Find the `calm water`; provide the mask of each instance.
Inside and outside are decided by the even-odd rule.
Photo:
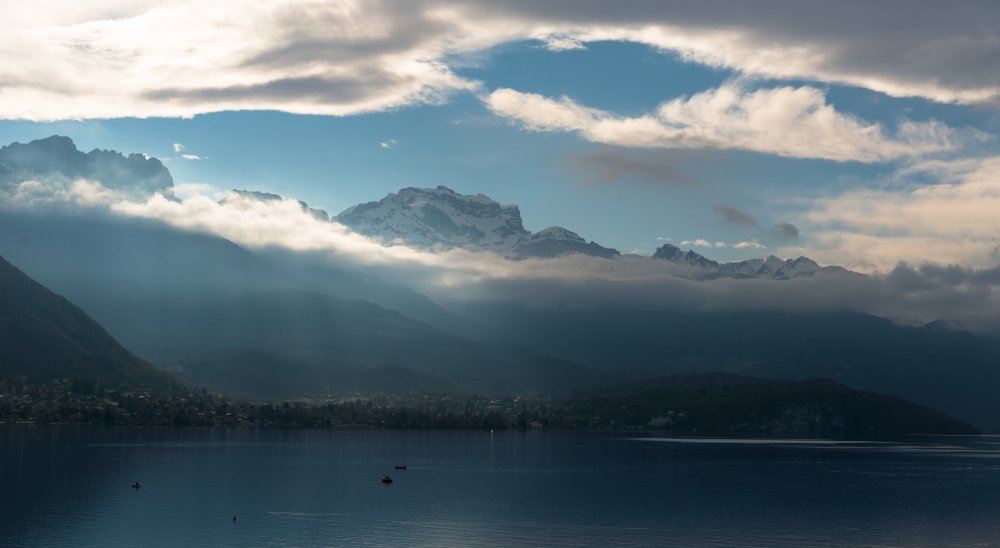
[[[515,433],[378,432],[180,429],[112,429],[53,427],[0,427],[0,546],[310,546],[315,545],[538,546],[813,546],[917,545],[1000,546],[1000,438],[950,438],[892,443],[737,442],[732,440],[670,440],[607,434],[535,432]],[[396,480],[390,487],[378,481],[387,472]],[[136,492],[129,486],[138,479],[145,486]],[[394,471],[393,465],[406,463],[408,470]]]

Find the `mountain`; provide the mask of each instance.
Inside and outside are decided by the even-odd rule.
[[[559,392],[595,379],[588,370],[570,361],[498,343],[483,343],[448,333],[365,301],[346,301],[318,293],[291,290],[255,292],[199,300],[179,298],[172,302],[156,302],[131,317],[131,325],[122,329],[122,339],[139,353],[157,363],[169,366],[178,365],[197,382],[203,382],[200,370],[218,365],[211,358],[213,353],[243,350],[262,351],[313,366],[318,372],[308,384],[310,392],[326,390],[326,384],[333,384],[331,391],[338,392],[347,389],[336,385],[329,370],[348,368],[395,367],[409,370],[419,375],[444,379],[461,390],[487,392],[517,390]],[[243,375],[238,360],[233,360],[228,376]],[[255,387],[262,392],[268,385]]]
[[[859,275],[838,266],[822,267],[806,257],[784,260],[772,255],[762,259],[755,259],[726,263],[721,263],[708,259],[692,250],[683,251],[678,247],[668,243],[661,246],[653,253],[653,258],[698,268],[700,278],[762,278],[776,280],[786,280],[800,277],[820,275]]]
[[[719,262],[708,259],[692,250],[684,251],[677,247],[671,244],[665,244],[656,249],[652,257],[656,259],[664,260],[679,264],[697,267],[709,270],[719,269]]]
[[[174,229],[161,223],[136,219],[95,218],[6,212],[0,216],[0,251],[46,285],[71,298],[113,333],[130,329],[131,317],[143,313],[143,308],[174,299],[200,299],[257,291],[296,289],[321,293],[349,300],[366,300],[436,326],[448,329],[463,322],[417,292],[363,273],[340,268],[326,260],[277,249],[270,249],[253,252],[221,237]]]
[[[605,371],[609,377],[627,380],[668,374],[718,372],[792,380],[828,377],[854,388],[893,395],[941,410],[989,431],[1000,430],[1000,338],[943,328],[933,323],[925,327],[903,326],[875,316],[853,313],[798,314],[779,311],[704,311],[648,310],[625,307],[538,309],[525,306],[480,304],[464,306],[459,312],[488,326],[478,336],[485,340],[497,340],[557,356]]]
[[[420,248],[461,248],[482,251],[490,251],[513,258],[550,257],[578,253],[603,257],[618,256],[620,252],[585,240],[574,233],[560,227],[551,227],[534,234],[523,227],[520,211],[516,205],[503,205],[482,194],[462,195],[444,186],[433,188],[403,188],[397,193],[391,193],[379,201],[356,205],[340,213],[334,219],[354,231],[390,243],[398,241]]]
[[[60,136],[52,136],[25,144],[16,142],[0,148],[0,190],[10,190],[24,181],[33,180],[67,183],[77,179],[100,181],[105,187],[117,190],[133,198],[144,199],[158,192],[168,196],[172,195],[173,181],[169,172],[158,159],[135,153],[126,156],[118,152],[95,149],[88,153],[79,152],[71,138]]]
[[[30,278],[0,256],[0,377],[12,381],[20,377],[36,382],[50,382],[54,380],[69,380],[76,386],[96,385],[106,388],[146,388],[165,387],[173,384],[169,377],[138,358],[123,347],[98,324],[79,308]]]
[[[972,425],[936,410],[894,397],[855,390],[831,380],[782,381],[721,374],[701,374],[662,377],[625,384],[592,388],[574,391],[569,398],[574,414],[597,416],[614,421],[615,426],[651,427],[673,433],[722,436],[845,439],[882,439],[895,436],[918,434],[933,435],[974,435],[979,433]]]
[[[308,380],[292,384],[313,391],[348,391],[398,367],[409,371],[391,374],[397,379],[411,378],[427,391],[444,384],[472,390],[563,390],[595,379],[589,371],[569,361],[497,343],[484,343],[464,338],[385,307],[350,296],[365,291],[447,322],[452,316],[416,293],[314,262],[305,264],[259,255],[219,237],[176,230],[155,222],[126,219],[61,218],[23,214],[0,215],[0,251],[16,258],[33,275],[79,303],[126,346],[157,365],[182,370],[189,381],[215,389],[238,387],[240,393],[289,397],[286,389],[267,391],[275,384],[259,374],[259,384],[242,375],[239,358],[215,359],[223,354],[254,355],[253,363],[270,362],[276,367],[297,363],[294,375]],[[336,371],[354,380],[342,382]]]

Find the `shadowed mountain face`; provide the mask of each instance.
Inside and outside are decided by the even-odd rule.
[[[9,190],[21,182],[36,179],[70,181],[77,179],[86,179],[100,182],[106,187],[120,191],[133,198],[145,198],[157,192],[172,196],[173,181],[169,172],[158,159],[134,153],[127,156],[117,152],[96,149],[88,153],[79,152],[71,139],[59,135],[24,143],[13,143],[0,149],[0,188]]]
[[[397,367],[413,371],[394,375],[414,380],[414,386],[428,391],[444,385],[477,390],[522,389],[560,391],[595,380],[588,371],[566,360],[498,344],[482,343],[460,337],[376,304],[336,297],[342,295],[356,299],[363,290],[445,322],[452,316],[415,293],[316,264],[303,265],[266,259],[220,238],[178,231],[153,223],[6,215],[0,219],[0,252],[10,253],[27,271],[81,304],[127,347],[157,364],[182,367],[188,380],[214,388],[235,387],[243,394],[265,396],[273,377],[259,376],[259,385],[241,375],[242,360],[232,358],[233,352],[254,354],[249,363],[269,363],[305,380],[290,383],[312,392],[329,389],[335,392],[372,384],[371,380]],[[296,396],[284,388],[270,393],[272,398]],[[332,368],[355,380],[340,383]],[[213,358],[225,354],[230,357],[214,362]],[[220,372],[220,363],[232,366]]]
[[[49,382],[55,379],[67,379],[76,383],[94,384],[109,388],[151,388],[168,386],[172,382],[168,376],[158,371],[126,350],[89,316],[64,298],[48,290],[0,257],[0,376],[10,380],[22,376],[33,381]]]
[[[574,391],[569,400],[578,414],[609,418],[619,425],[649,427],[680,434],[841,439],[876,439],[909,434],[942,435],[973,435],[979,433],[974,427],[939,411],[890,396],[854,390],[830,380],[814,380],[791,382],[721,374],[700,374],[655,378],[633,383]]]
[[[759,311],[701,312],[657,311],[617,308],[540,311],[514,306],[470,306],[461,311],[489,327],[480,336],[502,340],[608,370],[625,380],[667,374],[715,371],[790,379],[831,378],[855,388],[890,394],[934,407],[988,429],[1000,430],[1000,339],[930,326],[904,327],[884,319],[860,314],[799,314]]]

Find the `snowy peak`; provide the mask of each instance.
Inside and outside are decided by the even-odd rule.
[[[704,268],[718,268],[720,264],[715,261],[708,259],[692,250],[684,251],[678,247],[668,243],[663,245],[654,252],[653,258],[658,259],[667,260],[675,263]]]
[[[562,227],[557,226],[553,226],[544,229],[531,235],[530,240],[534,241],[546,239],[570,241],[583,243],[587,242],[576,233]]]
[[[378,201],[352,206],[334,219],[354,231],[387,242],[403,241],[408,245],[424,248],[461,248],[479,251],[492,251],[512,258],[551,257],[575,253],[608,257],[618,255],[617,251],[588,242],[572,231],[559,227],[551,227],[537,233],[531,233],[524,228],[519,208],[515,205],[504,205],[482,194],[462,195],[444,186],[433,188],[404,188]]]
[[[552,226],[533,234],[516,245],[511,254],[512,258],[550,258],[573,254],[580,254],[607,258],[611,258],[621,254],[616,249],[606,248],[592,241],[588,242],[576,233],[562,227]]]
[[[504,206],[481,194],[470,196],[459,194],[443,185],[432,189],[405,188],[396,193],[391,193],[381,200],[353,206],[334,219],[356,232],[388,242],[401,240],[410,245],[428,248],[439,246],[506,252],[531,234],[524,229],[518,206]]]
[[[786,280],[820,274],[840,274],[850,272],[840,267],[822,267],[810,259],[803,257],[788,260],[784,260],[772,255],[762,259],[754,259],[720,264],[708,259],[693,251],[683,251],[679,248],[670,244],[666,244],[655,251],[653,258],[701,268],[705,277],[710,278],[724,277],[731,278],[760,278],[778,280]]]

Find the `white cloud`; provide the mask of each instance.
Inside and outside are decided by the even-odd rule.
[[[679,243],[683,246],[688,246],[723,249],[729,248],[734,249],[753,249],[758,250],[767,249],[766,245],[760,243],[755,240],[749,241],[742,241],[733,243],[729,243],[722,241],[711,242],[704,239],[695,239],[693,240],[685,240]]]
[[[86,179],[69,179],[58,177],[43,181],[32,179],[22,181],[8,188],[0,187],[0,204],[13,207],[20,210],[30,210],[50,208],[63,211],[78,209],[105,209],[110,204],[128,200],[125,194],[103,186],[100,182]]]
[[[600,39],[643,43],[693,62],[734,70],[744,76],[846,83],[899,96],[920,96],[938,101],[989,102],[1000,98],[1000,5],[984,2],[959,9],[945,3],[896,1],[875,4],[859,0],[831,3],[747,3],[739,1],[669,5],[660,3],[471,1],[458,4],[441,0],[330,1],[300,0],[260,3],[225,0],[207,3],[194,0],[66,2],[55,0],[27,3],[3,1],[0,23],[0,118],[40,120],[193,115],[224,110],[265,109],[308,114],[347,115],[443,101],[456,91],[477,89],[478,83],[457,76],[450,64],[512,41],[537,40],[554,50],[577,49]]]
[[[208,184],[203,183],[185,182],[175,183],[173,189],[173,196],[182,200],[197,196],[204,196],[209,197],[217,201],[224,199],[230,192],[220,189]]]
[[[792,254],[801,249],[818,259],[866,271],[888,271],[900,261],[917,264],[928,262],[982,267],[997,264],[997,257],[992,255],[1000,242],[1000,156],[986,159],[920,163],[901,169],[892,188],[851,190],[839,195],[816,200],[799,221],[810,226],[810,238],[799,247],[784,248],[784,252]],[[936,184],[912,183],[913,177],[937,179]]]
[[[79,180],[70,182],[24,181],[11,192],[0,193],[0,205],[22,213],[30,208],[76,214],[109,214],[160,221],[180,229],[214,234],[249,248],[281,248],[335,262],[338,268],[348,266],[414,287],[441,303],[488,301],[518,302],[530,306],[625,306],[695,310],[717,310],[864,311],[911,321],[924,321],[941,318],[955,319],[981,329],[1000,329],[1000,269],[984,270],[932,267],[917,269],[901,267],[884,277],[815,277],[787,281],[718,279],[698,281],[684,278],[692,273],[684,266],[645,257],[598,258],[579,255],[551,259],[507,260],[493,253],[453,250],[429,252],[398,245],[385,245],[347,230],[342,224],[317,220],[294,199],[260,200],[230,192],[222,202],[212,188],[189,183],[183,190],[192,193],[182,200],[170,200],[158,194],[145,201],[135,201],[94,181]]]
[[[563,36],[550,36],[545,39],[545,48],[551,51],[562,51],[586,49],[586,46],[578,40],[574,38]]]
[[[197,155],[193,154],[182,154],[181,153],[180,158],[184,160],[193,161],[202,160],[203,158]]]
[[[661,104],[655,113],[637,117],[617,117],[607,112],[583,106],[566,97],[555,99],[505,88],[498,89],[484,98],[486,104],[494,113],[519,123],[528,130],[573,132],[592,142],[634,148],[711,148],[748,150],[784,156],[848,161],[875,162],[948,150],[955,147],[959,138],[955,131],[938,122],[901,124],[895,135],[889,137],[879,124],[866,122],[838,112],[827,103],[822,91],[811,87],[783,87],[745,91],[733,83],[686,98],[679,98]]]
[[[379,143],[380,148],[385,149],[389,149],[394,147],[397,145],[397,141],[394,139],[389,139],[388,141],[384,141]]]
[[[174,143],[172,146],[174,153],[179,153],[186,148],[184,145],[179,143]]]
[[[756,241],[742,241],[730,245],[730,247],[737,249],[767,249],[767,246]]]

